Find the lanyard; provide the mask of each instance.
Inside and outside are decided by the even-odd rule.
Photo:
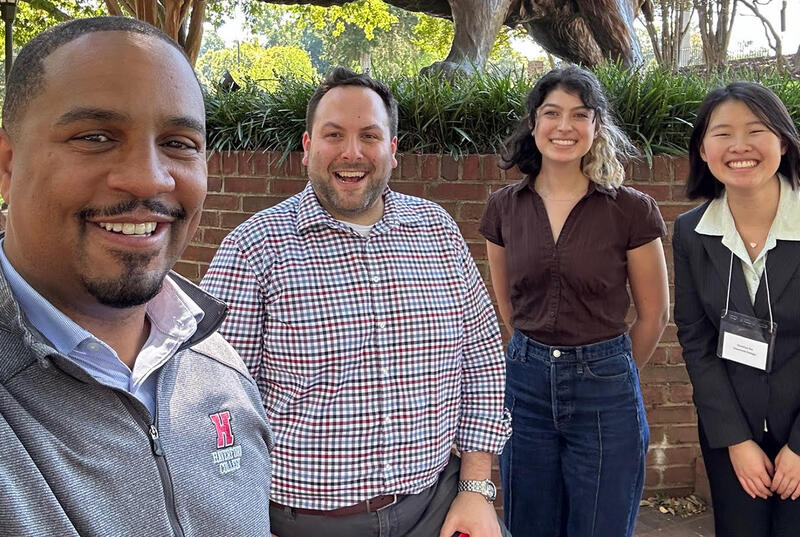
[[[767,261],[768,252],[766,252],[764,262],[764,275],[767,298],[770,324],[770,333],[772,333],[774,328],[773,315],[771,307],[771,302],[768,278]],[[727,315],[729,308],[730,293],[732,276],[732,271],[734,254],[731,251],[730,260],[727,293],[724,315]]]

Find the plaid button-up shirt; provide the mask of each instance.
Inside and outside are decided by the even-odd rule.
[[[252,217],[225,238],[202,283],[206,289],[228,303],[231,311],[220,332],[239,351],[258,384],[275,437],[272,498],[278,503],[300,508],[329,510],[353,504],[378,495],[416,493],[435,483],[454,441],[461,451],[500,452],[510,433],[510,419],[503,408],[504,363],[497,322],[488,294],[455,222],[442,208],[431,202],[385,190],[385,213],[365,238],[324,211],[309,184],[301,193]]]

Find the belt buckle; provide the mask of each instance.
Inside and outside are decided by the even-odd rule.
[[[396,494],[392,494],[392,501],[389,503],[377,509],[373,510],[371,508],[370,504],[370,500],[367,500],[367,506],[368,512],[378,512],[393,505],[397,503],[398,499],[398,495]]]

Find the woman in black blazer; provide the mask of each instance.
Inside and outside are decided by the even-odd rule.
[[[675,320],[697,407],[700,443],[710,481],[717,537],[800,536],[800,438],[800,188],[800,137],[784,105],[773,93],[759,84],[739,82],[711,92],[701,105],[690,142],[688,196],[710,200],[676,219],[673,238],[675,285]]]

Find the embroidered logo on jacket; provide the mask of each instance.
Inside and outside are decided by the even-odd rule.
[[[222,411],[209,416],[216,429],[217,437],[217,450],[212,453],[212,458],[214,463],[218,464],[220,474],[226,474],[240,469],[242,450],[241,446],[234,445],[234,437],[231,426],[231,416],[229,411]]]

